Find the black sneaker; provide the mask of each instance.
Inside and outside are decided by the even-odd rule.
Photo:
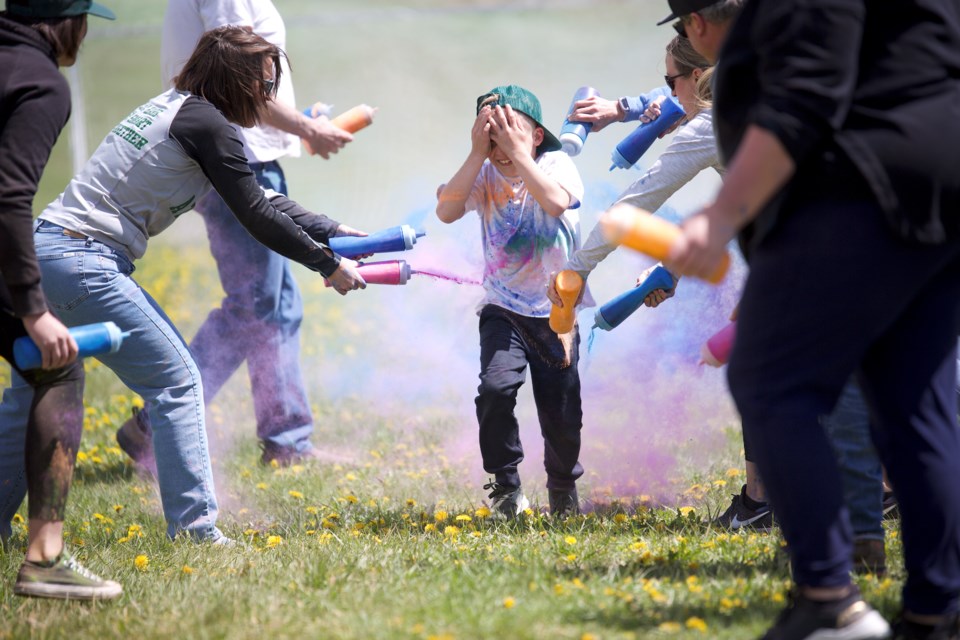
[[[713,520],[712,524],[719,527],[734,530],[747,528],[758,531],[769,531],[773,526],[773,513],[768,503],[758,503],[758,507],[754,509],[748,507],[745,500],[746,496],[746,485],[742,485],[741,493],[733,495],[730,506],[720,516]]]
[[[790,602],[761,640],[884,640],[891,637],[891,628],[884,618],[863,600],[856,586],[852,586],[849,594],[840,600],[824,602],[811,600],[796,592],[790,595]]]
[[[577,488],[569,490],[564,490],[548,489],[549,506],[551,515],[557,518],[564,518],[580,514],[579,502]]]
[[[146,474],[157,478],[157,469],[152,440],[152,429],[146,412],[134,406],[131,417],[116,431],[116,440],[120,448],[132,459],[138,472],[142,475]]]
[[[854,574],[872,574],[883,577],[886,573],[886,557],[884,539],[873,539],[859,538],[853,540],[853,548],[852,561]]]
[[[495,482],[491,482],[483,486],[484,489],[491,489],[491,493],[487,496],[493,500],[490,509],[494,518],[511,520],[529,507],[529,502],[522,492],[521,487],[513,487],[501,485]]]
[[[894,622],[893,633],[893,640],[960,640],[960,614],[954,614],[938,625],[934,626],[921,624],[904,619],[902,615]]]
[[[891,491],[883,491],[882,508],[883,519],[895,519],[899,517],[899,512],[897,500],[893,492]]]

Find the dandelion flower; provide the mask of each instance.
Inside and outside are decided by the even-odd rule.
[[[679,507],[679,511],[682,517],[686,517],[691,514],[695,512],[695,508],[690,506]]]
[[[569,545],[575,545],[577,542],[577,538],[571,535],[569,535],[564,538],[564,542]]]
[[[304,498],[304,494],[300,491],[290,490],[289,492],[288,490],[288,495],[292,498],[299,500],[301,500]]]
[[[271,535],[267,537],[266,548],[274,548],[283,544],[283,538],[278,535]]]
[[[482,506],[475,510],[474,515],[479,518],[486,518],[490,516],[491,512],[489,508],[485,506]]]
[[[437,510],[434,514],[434,519],[438,522],[445,522],[448,518],[448,513],[443,510]]]
[[[689,629],[698,631],[701,633],[705,633],[708,629],[706,622],[702,619],[698,617],[691,617],[686,621],[685,626]]]
[[[515,599],[512,597],[505,597],[502,602],[504,608],[508,609],[512,609],[515,605]]]
[[[134,565],[136,569],[140,571],[144,571],[148,568],[149,562],[149,558],[145,555],[142,554],[135,557],[134,561]]]
[[[472,518],[468,515],[462,514],[456,516],[455,520],[459,522],[471,522]]]
[[[265,490],[269,487],[268,486],[265,482],[261,482],[256,485],[256,489],[261,490]]]
[[[444,535],[451,538],[455,538],[460,534],[460,530],[457,526],[447,525],[444,530]]]
[[[186,575],[190,575],[194,573],[194,569],[187,565],[183,565],[181,572]]]

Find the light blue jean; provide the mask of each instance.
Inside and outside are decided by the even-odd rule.
[[[883,479],[881,462],[872,442],[869,412],[865,401],[856,383],[850,380],[844,388],[833,411],[829,415],[822,417],[821,421],[836,455],[842,478],[844,499],[848,508],[854,539],[884,539],[884,532],[882,524]]]
[[[196,206],[206,225],[212,255],[216,261],[222,287],[226,295],[220,307],[211,311],[191,342],[190,347],[202,376],[206,401],[210,402],[222,386],[246,360],[250,381],[258,438],[274,451],[291,450],[302,452],[311,448],[313,422],[300,367],[300,327],[303,315],[302,300],[288,260],[261,244],[250,235],[216,192],[211,190]],[[261,185],[283,194],[287,191],[284,175],[278,162],[250,164]]]
[[[118,352],[97,357],[146,402],[153,431],[153,442],[158,464],[158,483],[169,537],[185,532],[197,540],[217,541],[224,536],[216,526],[218,511],[205,429],[203,395],[199,371],[182,337],[157,303],[130,277],[135,267],[125,255],[93,239],[79,239],[66,236],[59,226],[40,222],[34,237],[47,300],[68,327],[112,320],[129,335]],[[0,411],[0,523],[6,528],[25,495],[24,468],[24,436],[32,390],[16,375],[13,386],[5,392]]]

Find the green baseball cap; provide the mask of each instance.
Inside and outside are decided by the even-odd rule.
[[[111,20],[115,20],[115,14],[109,9],[90,0],[6,0],[6,11],[13,15],[36,18],[51,18],[70,17],[85,14],[89,14]]]
[[[560,142],[542,123],[542,114],[540,101],[533,93],[517,85],[507,85],[496,87],[483,95],[477,97],[477,114],[484,105],[511,106],[514,110],[522,113],[534,120],[537,126],[544,130],[544,140],[536,150],[537,155],[550,151],[559,151],[562,147]]]

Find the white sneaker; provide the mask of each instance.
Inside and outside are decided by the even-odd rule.
[[[512,519],[525,510],[529,508],[529,502],[522,492],[521,487],[511,487],[500,485],[495,482],[491,482],[483,486],[484,489],[491,489],[491,493],[487,496],[492,499],[491,510],[493,517],[507,520]]]

